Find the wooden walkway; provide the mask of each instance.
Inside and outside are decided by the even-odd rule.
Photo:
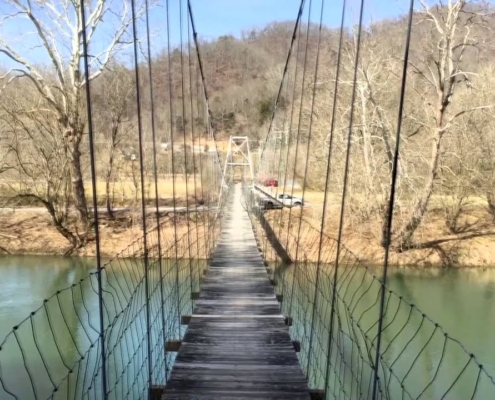
[[[163,399],[310,399],[309,391],[291,340],[263,262],[259,254],[249,218],[241,203],[241,187],[238,183],[224,214],[223,229],[197,302],[185,336],[176,359]]]

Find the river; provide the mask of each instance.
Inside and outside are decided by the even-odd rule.
[[[495,369],[495,269],[465,269],[447,270],[403,268],[392,269],[389,278],[389,287],[440,325],[451,337],[460,341],[493,376]],[[14,327],[42,304],[43,300],[59,290],[77,283],[95,269],[93,259],[50,257],[16,256],[2,256],[0,262],[0,342]],[[297,298],[291,310],[294,317],[293,335],[307,341],[310,334],[308,320],[312,314],[307,307],[314,294],[301,283],[294,291]],[[384,334],[384,343],[404,341],[398,348],[410,353],[407,359],[412,360],[420,353],[422,368],[431,371],[442,350],[441,341],[431,344],[434,348],[419,352],[420,344],[408,346],[404,344],[409,338],[392,339]],[[366,305],[374,305],[373,312],[377,309],[376,296],[365,289],[360,289],[361,294],[353,299],[354,315],[366,314],[368,307],[359,312],[357,298]],[[10,384],[22,384],[9,375],[9,368],[16,360],[9,359],[5,349],[0,349],[0,377],[11,379]],[[324,371],[324,359],[318,346],[314,344],[312,355],[322,365],[311,366],[313,385],[321,385],[321,376],[316,371]],[[387,307],[388,315],[392,315],[384,325],[400,324],[393,304],[403,305],[398,301],[389,300]],[[456,391],[455,387],[445,399],[464,399],[473,389]],[[328,318],[323,317],[321,332],[315,334],[314,343],[324,341],[325,333],[328,328]],[[0,385],[0,400],[15,398],[7,394]],[[407,383],[413,386],[418,379],[428,379],[420,375],[411,377]],[[34,398],[33,394],[27,389],[22,391],[24,400]],[[421,325],[422,317],[419,313],[415,325],[426,330],[426,323]],[[93,304],[84,304],[91,310],[97,310],[96,297],[92,297]],[[488,399],[481,388],[473,398]],[[281,273],[289,277],[294,271],[292,266]],[[404,359],[402,355],[395,367],[400,371]],[[300,359],[303,366],[308,357],[307,350]],[[377,319],[364,316],[360,324]],[[390,361],[397,358],[397,352],[392,349]],[[447,374],[443,379],[447,383],[454,378]],[[47,346],[44,352],[55,351],[52,346]],[[78,324],[74,316],[66,315],[74,323]],[[38,340],[43,342],[44,332],[40,332]],[[421,397],[435,399],[435,394]],[[346,355],[351,362],[354,354]],[[401,330],[397,326],[393,337]],[[424,334],[429,339],[431,329]],[[7,345],[16,346],[12,339]],[[445,363],[455,363],[454,359]],[[306,321],[303,325],[298,319]],[[285,304],[285,310],[290,306]],[[303,326],[302,332],[298,327]],[[347,349],[355,350],[352,346]]]

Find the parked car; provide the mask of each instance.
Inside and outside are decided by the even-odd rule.
[[[278,187],[278,180],[274,179],[269,179],[265,181],[264,184],[265,187]]]
[[[302,198],[297,197],[286,194],[280,194],[277,196],[277,200],[278,200],[285,206],[290,207],[297,206],[295,207],[300,207],[304,205],[304,202]]]

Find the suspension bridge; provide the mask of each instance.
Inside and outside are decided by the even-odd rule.
[[[270,121],[257,161],[252,160],[248,137],[234,137],[225,155],[218,150],[212,122],[207,83],[191,2],[179,0],[172,11],[169,0],[163,10],[167,33],[168,111],[153,108],[153,85],[145,92],[140,69],[147,72],[150,81],[157,66],[152,63],[148,8],[144,11],[147,57],[138,50],[138,20],[131,0],[136,102],[138,127],[142,235],[109,261],[100,257],[99,222],[97,191],[93,190],[94,239],[97,252],[95,267],[84,277],[55,292],[15,326],[0,343],[0,399],[350,399],[495,399],[495,381],[489,370],[458,340],[401,295],[386,286],[394,205],[413,8],[412,0],[404,40],[403,79],[397,110],[397,126],[387,206],[385,261],[381,268],[366,266],[342,241],[352,142],[357,69],[351,87],[351,102],[338,233],[331,235],[325,230],[332,172],[332,151],[338,96],[346,4],[344,0],[338,51],[335,62],[335,86],[325,160],[326,172],[322,212],[318,225],[305,218],[305,207],[266,207],[265,197],[277,200],[280,193],[294,194],[294,182],[299,179],[304,199],[311,167],[309,158],[320,61],[322,15],[325,1],[300,1],[292,36],[287,38],[288,52]],[[164,213],[159,204],[155,118],[158,113],[166,113],[170,138],[169,154],[173,180],[171,209]],[[93,189],[97,185],[90,79],[85,79],[86,103]],[[143,121],[149,121],[153,137],[152,156],[143,153]],[[308,57],[312,13],[320,19],[313,57]],[[176,190],[177,174],[185,173],[186,203],[180,205]],[[86,28],[81,33],[86,77],[91,75]],[[155,181],[154,207],[146,201],[145,179]],[[356,33],[357,50],[354,55],[359,60],[364,0]],[[179,32],[178,59],[171,46],[172,24]],[[152,161],[154,173],[146,177],[143,164],[147,156]],[[192,153],[179,155],[175,148],[192,142]],[[89,5],[77,7],[84,28]],[[201,128],[194,124],[177,127],[176,116],[185,121],[200,121]],[[267,187],[260,177],[272,176],[278,187]],[[151,104],[151,115],[144,115],[140,104],[145,100]],[[215,143],[215,151],[200,152],[206,142]],[[282,99],[291,99],[288,107],[280,107]],[[287,132],[282,140],[272,132]]]

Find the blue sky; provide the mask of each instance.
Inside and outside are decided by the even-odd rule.
[[[244,29],[255,27],[261,27],[275,20],[280,21],[295,20],[299,6],[301,0],[191,0],[199,34],[206,39],[211,39],[226,34],[232,34],[236,36]],[[365,0],[365,20],[379,20],[396,16],[407,12],[408,2],[403,0]],[[342,0],[325,0],[324,23],[331,27],[337,27],[340,23]],[[348,0],[349,17],[348,22],[356,21],[360,4],[358,0]],[[321,0],[313,0],[313,20],[318,19]],[[309,5],[309,0],[306,0],[306,10]]]
[[[243,30],[248,30],[252,28],[261,28],[273,21],[294,21],[300,4],[300,0],[191,0],[198,33],[202,39],[211,40],[223,35],[231,34],[238,37]],[[25,19],[16,18],[10,21],[0,29],[0,34],[4,38],[15,43],[15,49],[21,49],[21,53],[32,62],[45,64],[49,59],[33,32],[32,24]],[[365,0],[365,22],[376,21],[406,13],[409,0]],[[165,0],[159,0],[159,5],[150,12],[150,23],[153,34],[153,52],[161,51],[166,45],[166,23]],[[337,27],[340,23],[342,0],[325,0],[325,8],[323,22],[330,27]],[[176,46],[179,42],[179,5],[181,0],[169,0],[171,20],[171,40]],[[105,26],[100,31],[99,36],[90,49],[90,53],[101,51],[109,39],[113,31],[112,24],[107,17]],[[348,8],[346,24],[349,26],[357,21],[360,0],[347,0]],[[316,23],[319,19],[319,14],[322,0],[312,0],[312,21]],[[184,34],[184,41],[187,41],[186,20],[186,0],[182,0],[183,8]],[[13,63],[0,53],[0,67],[12,67]],[[57,29],[52,17],[47,17],[44,22],[49,25],[52,31]],[[0,1],[0,15],[10,11],[9,6]],[[307,21],[307,16],[310,0],[306,0],[305,13],[302,20]],[[138,28],[140,37],[144,35],[144,26],[142,22]],[[129,49],[124,57],[128,59]]]

